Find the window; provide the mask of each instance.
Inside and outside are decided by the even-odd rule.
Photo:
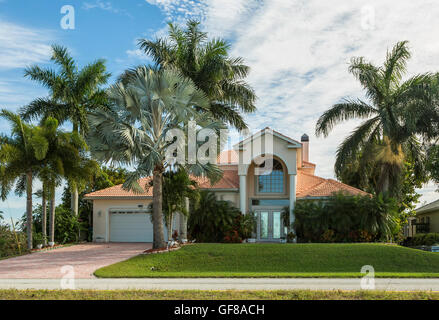
[[[255,206],[272,206],[285,207],[290,205],[290,200],[288,199],[252,199],[252,205]]]
[[[257,191],[260,193],[284,193],[284,175],[283,168],[282,164],[278,161],[274,159],[273,162],[273,168],[270,174],[257,176]],[[264,168],[265,162],[259,167]]]

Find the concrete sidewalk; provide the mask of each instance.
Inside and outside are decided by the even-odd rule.
[[[107,290],[135,289],[150,290],[264,290],[296,290],[300,289],[317,290],[361,290],[361,279],[319,279],[315,278],[309,279],[262,279],[264,278],[254,279],[212,278],[183,279],[75,279],[73,283],[67,280],[55,279],[0,279],[0,289],[46,289],[50,290],[63,289],[84,289]],[[391,279],[379,278],[375,280],[375,290],[403,291],[416,291],[420,290],[435,291],[439,291],[439,279]]]

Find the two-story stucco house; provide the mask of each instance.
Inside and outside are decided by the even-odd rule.
[[[303,135],[300,142],[267,128],[236,144],[235,149],[223,152],[218,156],[218,164],[224,173],[222,179],[212,186],[206,178],[195,178],[201,189],[208,189],[215,193],[219,199],[231,202],[244,213],[255,213],[257,220],[257,231],[254,235],[256,241],[279,241],[284,236],[284,229],[282,221],[282,211],[286,206],[291,209],[291,223],[294,219],[294,207],[297,199],[323,199],[330,196],[335,192],[343,192],[354,195],[367,195],[363,191],[331,179],[322,178],[315,175],[316,164],[309,162],[309,136]],[[152,188],[148,188],[145,193],[140,195],[125,191],[120,185],[86,195],[86,199],[93,201],[93,241],[116,242],[152,242],[152,225],[150,217],[152,198]],[[263,149],[267,140],[272,141],[269,154]],[[264,172],[265,164],[263,159],[270,159],[270,171]],[[140,185],[144,185],[151,178],[144,178]]]

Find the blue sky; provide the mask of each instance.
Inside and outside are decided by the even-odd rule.
[[[409,40],[414,55],[408,66],[411,75],[422,72],[439,70],[439,45],[436,40],[439,29],[439,6],[435,0],[414,1],[404,0],[379,1],[339,0],[326,1],[316,0],[138,0],[62,0],[0,0],[0,107],[15,110],[39,96],[43,96],[47,93],[36,83],[23,79],[23,69],[30,64],[48,64],[50,44],[55,43],[67,46],[81,66],[98,58],[106,58],[108,69],[115,77],[125,69],[149,61],[137,48],[136,43],[139,38],[153,38],[164,34],[167,21],[183,22],[187,18],[201,19],[203,28],[213,36],[224,37],[232,43],[231,54],[243,57],[252,69],[249,81],[258,95],[258,112],[246,118],[253,131],[269,126],[297,139],[305,132],[311,136],[310,159],[318,165],[317,174],[326,177],[333,177],[333,164],[337,145],[358,123],[354,122],[338,127],[328,139],[314,137],[314,130],[317,119],[323,111],[346,96],[362,97],[361,89],[346,69],[351,56],[366,56],[377,64],[381,64],[388,48],[401,40]],[[25,200],[11,195],[6,203],[0,203],[0,210],[16,218],[24,212]],[[59,12],[65,4],[75,8],[75,30],[63,30],[59,24],[63,15]],[[422,190],[424,202],[438,199],[435,185],[428,185]],[[0,131],[7,132],[8,126],[0,120]]]

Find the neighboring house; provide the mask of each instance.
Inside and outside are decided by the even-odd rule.
[[[303,135],[300,142],[267,128],[238,143],[233,150],[222,152],[218,158],[218,164],[224,172],[222,179],[212,186],[206,178],[194,178],[198,183],[200,188],[210,190],[216,194],[218,199],[229,201],[244,213],[253,212],[257,219],[257,226],[254,236],[256,241],[279,241],[285,236],[282,218],[282,212],[285,207],[289,207],[293,214],[289,216],[292,223],[294,219],[294,207],[297,199],[323,199],[332,195],[336,192],[342,192],[352,195],[368,195],[365,192],[332,179],[325,179],[314,175],[316,166],[309,161],[309,136]],[[120,185],[86,195],[86,199],[93,201],[93,241],[118,242],[152,242],[152,224],[149,217],[151,211],[152,195],[152,188],[148,188],[145,193],[140,195],[125,191]],[[255,151],[255,146],[264,146],[268,138],[272,143],[272,170],[264,173],[264,156],[269,155],[262,151]],[[147,185],[150,178],[143,178],[140,185]],[[173,229],[177,226],[179,222],[175,220]],[[252,150],[251,154],[245,152]]]
[[[425,233],[432,232],[439,233],[439,199],[435,201],[421,207],[415,210],[416,212],[416,218],[410,219],[408,225],[407,230],[409,234],[405,235],[412,236],[418,233]]]

